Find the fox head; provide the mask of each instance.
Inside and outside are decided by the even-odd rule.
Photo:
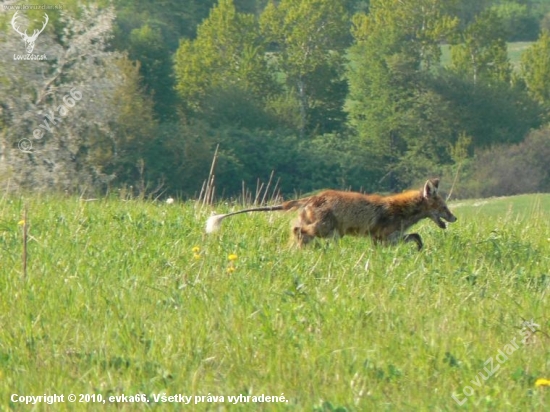
[[[438,194],[439,179],[431,179],[426,182],[422,191],[422,196],[427,205],[428,217],[436,223],[441,229],[446,229],[446,223],[441,219],[444,219],[448,222],[455,222],[457,219],[450,211],[444,199]]]

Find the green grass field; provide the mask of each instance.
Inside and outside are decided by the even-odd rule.
[[[73,198],[31,196],[0,199],[0,326],[0,410],[107,410],[136,411],[150,410],[329,411],[470,411],[549,410],[550,388],[534,386],[537,378],[550,378],[550,194],[461,202],[449,205],[459,219],[444,232],[428,221],[415,226],[425,242],[425,250],[417,252],[412,244],[377,248],[367,239],[349,237],[297,251],[288,245],[290,216],[280,213],[258,213],[227,218],[220,233],[203,235],[204,224],[211,211],[192,202],[171,204],[112,199],[89,201]],[[28,206],[28,276],[22,277],[22,211]],[[21,396],[64,394],[64,403],[24,405]],[[144,394],[149,403],[109,402],[110,396]],[[164,394],[192,396],[188,405],[181,399],[158,398]],[[261,396],[277,396],[278,403],[258,402]],[[521,323],[527,320],[537,324],[534,335]],[[232,206],[221,204],[216,212],[232,210]],[[68,402],[69,393],[78,396],[75,403]],[[229,396],[251,396],[236,401]]]

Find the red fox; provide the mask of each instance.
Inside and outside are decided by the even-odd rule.
[[[385,196],[333,190],[327,190],[307,198],[288,201],[278,205],[253,208],[230,213],[211,216],[207,221],[206,232],[211,233],[219,229],[222,220],[226,217],[248,212],[291,210],[299,208],[299,214],[292,224],[292,232],[296,243],[300,246],[307,244],[315,238],[341,237],[345,235],[370,236],[375,243],[416,242],[419,251],[424,246],[419,233],[405,233],[410,227],[425,218],[429,218],[441,228],[446,230],[446,224],[442,219],[454,223],[457,219],[448,208],[445,201],[438,193],[439,179],[431,179],[426,182],[421,190],[412,190],[399,194]]]

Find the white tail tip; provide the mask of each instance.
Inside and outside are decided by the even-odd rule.
[[[208,218],[206,225],[206,229],[205,230],[207,234],[209,234],[218,231],[220,228],[222,219],[227,215],[223,214],[218,214],[220,215],[214,215]]]

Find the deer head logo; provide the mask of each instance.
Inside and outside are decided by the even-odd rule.
[[[17,11],[13,17],[11,21],[12,26],[15,31],[20,34],[24,41],[27,53],[32,53],[35,45],[35,42],[38,36],[45,28],[49,20],[48,16],[45,12],[45,17],[43,25],[40,30],[35,29],[31,37],[27,35],[27,31],[23,32],[20,31],[20,25],[15,21],[19,17]]]

